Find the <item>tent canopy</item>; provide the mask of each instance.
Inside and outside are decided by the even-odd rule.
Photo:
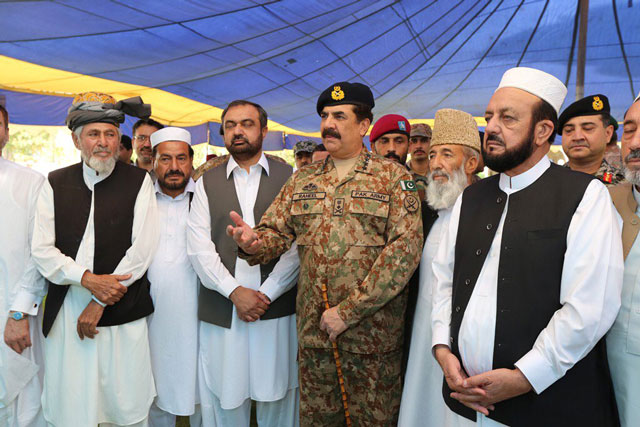
[[[233,99],[248,99],[261,104],[269,114],[271,130],[279,132],[283,148],[287,142],[283,135],[317,136],[319,121],[314,107],[318,94],[335,81],[359,81],[371,86],[376,100],[375,117],[394,112],[412,119],[431,119],[439,108],[459,108],[480,118],[504,70],[517,65],[537,67],[558,77],[570,88],[564,107],[574,100],[576,71],[578,0],[466,0],[446,1],[424,0],[330,0],[321,2],[298,0],[171,1],[141,0],[136,2],[63,0],[59,1],[12,1],[0,3],[0,94],[5,96],[14,123],[62,125],[72,94],[88,90],[100,90],[121,98],[138,95],[153,105],[153,117],[165,123],[188,127],[200,137],[209,131],[214,143],[220,143],[212,123],[219,122],[221,110]],[[585,94],[602,93],[609,97],[613,114],[619,121],[640,88],[640,0],[591,0],[589,9]]]

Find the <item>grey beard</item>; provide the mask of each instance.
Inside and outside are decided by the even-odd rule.
[[[633,169],[629,169],[626,165],[623,168],[623,172],[626,180],[635,186],[640,186],[640,170]]]
[[[88,166],[99,174],[110,174],[115,167],[119,153],[118,149],[115,155],[106,160],[100,160],[94,156],[85,154],[85,152],[81,150],[81,156],[83,160]]]
[[[464,170],[464,165],[462,165],[450,175],[444,172],[449,178],[447,182],[441,182],[433,179],[434,171],[430,172],[427,178],[428,183],[426,192],[427,202],[433,209],[438,210],[451,208],[454,204],[459,195],[463,192],[467,185],[468,180]]]

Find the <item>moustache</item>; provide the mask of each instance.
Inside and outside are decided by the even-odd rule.
[[[92,155],[93,154],[103,153],[112,154],[112,152],[109,148],[105,148],[97,147],[92,151]]]
[[[436,177],[443,177],[450,178],[450,175],[446,172],[443,170],[438,168],[432,171],[430,176],[432,179]]]
[[[486,141],[487,143],[491,141],[496,142],[503,146],[505,145],[504,140],[497,135],[493,134],[489,134]]]
[[[624,158],[625,162],[635,159],[640,159],[640,149],[635,149],[637,150],[631,150],[629,154]]]
[[[164,174],[165,179],[170,177],[173,176],[179,176],[183,177],[185,176],[183,172],[178,170],[171,170]]]
[[[420,149],[416,150],[415,149],[414,154],[425,154],[426,152]]]
[[[248,143],[248,139],[245,137],[241,135],[236,135],[238,136],[234,136],[231,142],[234,143],[240,141],[247,143]]]
[[[323,138],[328,137],[330,136],[335,138],[340,139],[341,137],[338,131],[333,129],[327,128],[322,131],[321,135]]]
[[[394,159],[398,161],[400,161],[401,160],[399,156],[394,152],[389,152],[383,157],[390,159]]]

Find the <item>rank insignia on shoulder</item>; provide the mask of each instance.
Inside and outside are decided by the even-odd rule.
[[[308,183],[301,189],[304,191],[316,191],[318,187],[317,186],[316,184],[312,183]]]
[[[417,187],[414,181],[412,180],[401,180],[400,183],[403,190],[408,191],[417,191]]]

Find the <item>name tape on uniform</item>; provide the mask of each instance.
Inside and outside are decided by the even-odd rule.
[[[308,192],[306,193],[297,193],[293,194],[293,201],[303,200],[318,199],[323,199],[327,196],[325,192]]]
[[[390,199],[390,195],[382,193],[373,192],[367,191],[358,191],[354,190],[351,194],[351,198],[362,198],[371,199],[384,202],[389,204]]]

